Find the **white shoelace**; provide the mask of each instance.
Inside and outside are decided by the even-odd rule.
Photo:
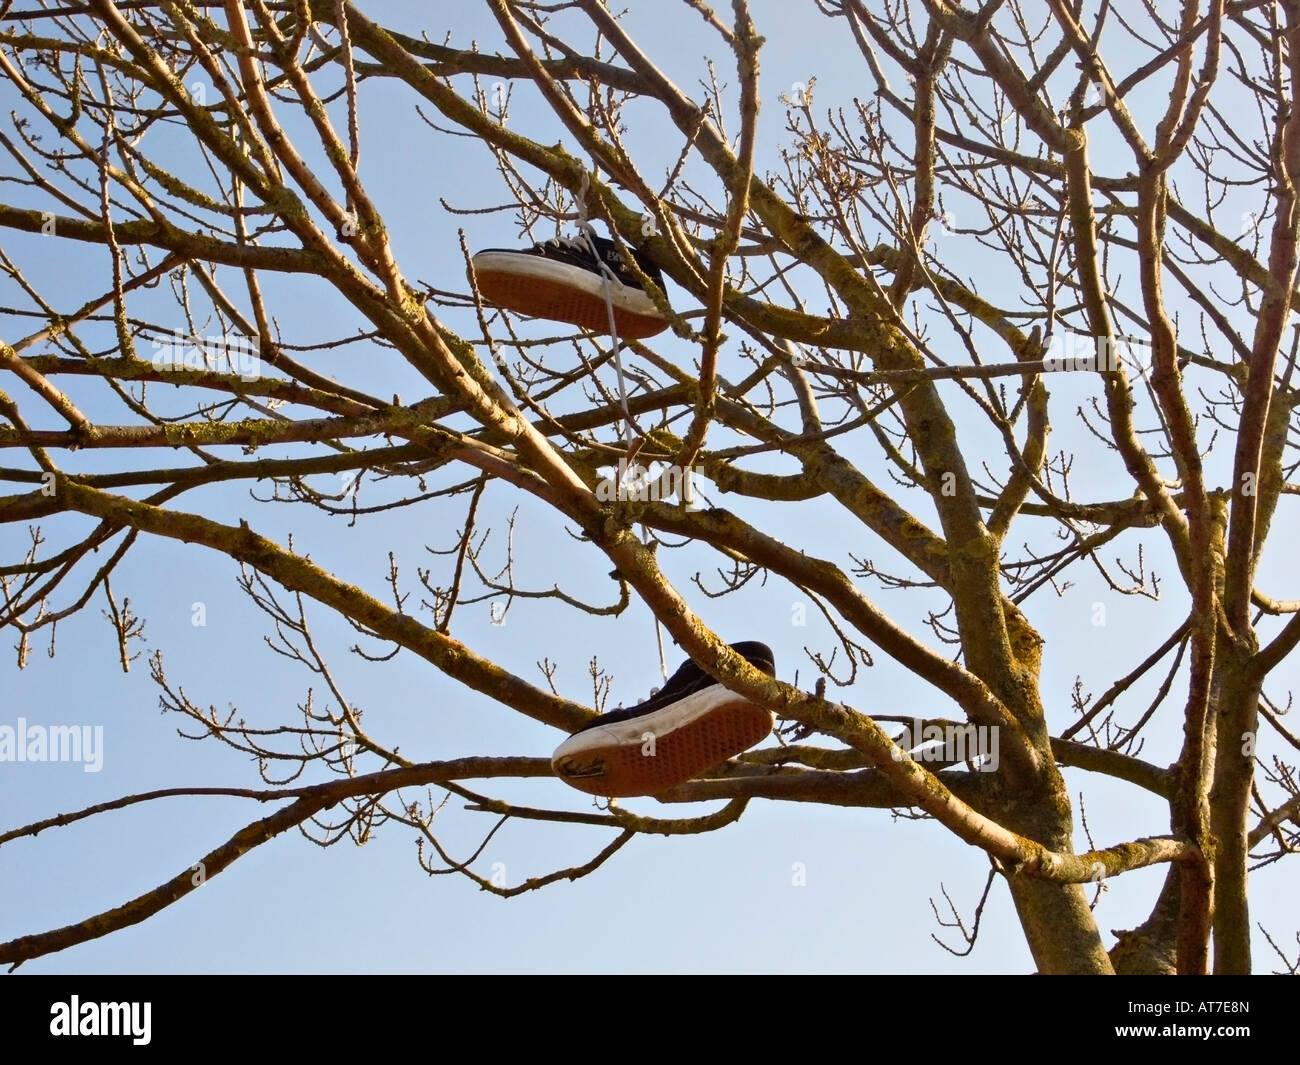
[[[584,248],[590,252],[600,271],[619,389],[620,404],[623,412],[622,438],[630,453],[632,443],[632,427],[623,367],[620,354],[621,343],[617,330],[613,304],[611,282],[620,283],[610,267],[603,260],[596,245],[594,230],[588,220],[586,199],[591,177],[584,168],[580,192],[577,201],[578,218],[577,222],[578,234],[570,238],[556,238],[574,249]]]
[[[590,174],[584,169],[580,193],[577,200],[578,216],[578,235],[571,238],[556,238],[574,249],[585,246],[595,260],[600,270],[619,389],[619,397],[623,415],[622,438],[630,456],[632,450],[632,420],[628,403],[625,376],[620,355],[621,343],[617,331],[612,296],[612,283],[622,284],[600,255],[596,245],[594,231],[587,218],[586,198],[590,182]],[[663,640],[662,626],[656,616],[655,627],[662,676],[666,681],[669,675]],[[642,524],[643,539],[647,544],[651,541],[648,528]]]
[[[583,234],[579,233],[573,236],[561,236],[549,239],[543,242],[543,247],[551,247],[561,250],[565,249],[581,253],[594,251],[594,247],[588,244]]]

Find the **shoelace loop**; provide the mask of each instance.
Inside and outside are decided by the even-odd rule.
[[[582,233],[569,237],[561,236],[549,239],[542,243],[542,247],[550,247],[559,250],[565,249],[580,252],[586,252],[590,250],[586,240]]]

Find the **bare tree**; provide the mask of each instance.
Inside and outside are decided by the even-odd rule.
[[[287,829],[302,826],[323,844],[394,821],[421,833],[420,863],[509,895],[589,874],[641,833],[705,833],[734,822],[754,799],[911,811],[984,851],[1012,900],[1040,972],[1250,972],[1249,871],[1295,851],[1300,809],[1288,699],[1269,680],[1300,639],[1300,601],[1256,580],[1280,501],[1298,493],[1293,385],[1300,159],[1300,3],[1278,0],[1085,7],[1082,3],[819,0],[807,9],[857,42],[856,96],[829,99],[811,76],[759,114],[763,27],[744,0],[719,13],[694,0],[664,13],[714,37],[719,57],[692,91],[674,84],[602,0],[484,0],[501,31],[489,50],[395,32],[348,0],[89,0],[82,4],[3,3],[0,68],[15,110],[3,133],[4,228],[44,236],[43,257],[107,246],[112,270],[99,297],[75,308],[35,286],[18,255],[0,258],[12,297],[1,352],[2,521],[32,535],[2,561],[3,623],[17,633],[18,662],[62,620],[102,598],[128,669],[142,626],[109,583],[124,556],[161,536],[230,557],[280,651],[319,677],[331,699],[267,730],[195,704],[151,656],[164,707],[260,762],[266,785],[220,791],[281,804],[198,861],[205,878]],[[658,798],[665,804],[726,800],[698,817],[640,816],[616,804],[574,813],[555,781],[553,805],[525,808],[491,795],[492,780],[550,776],[545,757],[482,757],[414,764],[364,727],[309,626],[309,609],[338,613],[357,629],[361,656],[411,652],[468,688],[565,733],[587,720],[607,689],[594,661],[591,698],[509,672],[456,636],[467,606],[601,616],[612,634],[633,604],[645,606],[682,649],[728,687],[783,718],[784,736]],[[671,296],[643,277],[692,367],[660,344],[533,327],[481,300],[468,259],[456,292],[410,279],[388,238],[401,219],[367,189],[360,105],[370,87],[405,94],[408,123],[447,153],[490,152],[500,184],[450,211],[511,213],[529,240],[592,220],[654,260],[675,286]],[[1080,678],[1068,713],[1047,712],[1040,614],[1092,570],[1136,605],[1172,595],[1186,619],[1124,665],[1095,699]],[[504,819],[571,822],[601,836],[592,860],[511,886],[496,883],[441,843],[429,788]],[[787,588],[826,619],[836,647],[807,649],[812,690],[763,675],[700,620],[701,603],[758,579]],[[329,572],[308,560],[311,544],[341,514],[355,521],[419,501],[448,529],[426,569],[359,559],[354,573]],[[924,722],[948,738],[995,730],[997,765],[907,756],[922,737],[829,694],[870,666],[875,652],[910,672],[920,706],[956,705]],[[1168,831],[1080,848],[1062,766],[1115,779],[1167,802]],[[495,569],[483,549],[488,527],[525,499],[529,535],[578,536],[598,578]],[[143,921],[196,887],[191,869],[122,906],[0,945],[0,961],[18,963]],[[1107,950],[1089,904],[1089,886],[1159,863],[1169,871],[1147,921]],[[373,395],[364,371],[341,381],[313,367],[327,350],[361,341],[394,353],[421,399]],[[325,344],[282,333],[276,308],[325,293],[353,309],[356,329]],[[647,491],[608,498],[606,470],[630,459],[655,470],[695,471],[695,505]],[[1167,767],[1138,756],[1156,721],[1181,726],[1182,750]],[[1,842],[162,796],[149,792],[4,832]],[[306,510],[294,542],[258,532],[276,503]],[[227,481],[251,487],[238,520],[201,490]],[[1074,490],[1078,457],[1111,488]],[[724,348],[749,366],[736,382],[718,373]],[[523,129],[510,118],[524,100],[547,117]],[[846,557],[828,526],[873,546]],[[892,617],[871,594],[908,589]],[[674,585],[665,569],[717,576]],[[975,937],[955,907],[939,919]],[[1068,448],[1049,450],[1051,417]]]

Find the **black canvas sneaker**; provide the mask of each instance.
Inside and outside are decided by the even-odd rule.
[[[724,687],[689,659],[673,674],[657,694],[638,705],[601,714],[561,744],[551,758],[555,773],[574,788],[591,794],[612,797],[659,794],[752,747],[768,735],[775,724],[775,715]],[[730,646],[758,669],[774,677],[772,649],[762,643],[747,640]]]
[[[619,338],[638,339],[654,335],[667,328],[667,321],[625,265],[613,240],[591,235],[599,260],[594,256],[585,236],[550,239],[525,250],[486,249],[473,256],[472,263],[480,292],[486,302],[525,315],[568,323],[599,333],[609,330],[606,287],[614,313]],[[662,273],[654,263],[633,250],[632,254],[642,271],[663,289]],[[608,279],[600,267],[605,263],[613,277]]]

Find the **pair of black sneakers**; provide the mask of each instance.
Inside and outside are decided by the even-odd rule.
[[[551,757],[555,774],[575,788],[595,795],[613,797],[660,794],[762,741],[774,727],[774,714],[725,688],[689,659],[667,680],[663,688],[645,702],[598,716],[561,744]],[[524,315],[569,323],[598,333],[608,330],[611,313],[620,338],[644,338],[662,332],[669,324],[612,242],[586,231],[572,238],[550,239],[525,250],[486,249],[473,256],[472,263],[480,293],[486,302]],[[730,645],[753,666],[774,676],[773,652],[765,643],[747,641]],[[629,250],[640,271],[662,289],[664,280],[658,266],[634,250]]]
[[[643,703],[600,715],[562,743],[551,758],[555,774],[575,788],[591,794],[611,797],[660,794],[757,744],[771,732],[775,721],[774,714],[724,687],[689,659],[668,679],[662,689]],[[770,646],[752,640],[730,646],[757,669],[774,677],[774,661]]]

